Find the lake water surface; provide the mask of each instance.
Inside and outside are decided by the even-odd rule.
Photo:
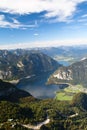
[[[59,91],[61,86],[59,85],[46,85],[47,80],[50,75],[50,73],[47,74],[46,72],[46,74],[38,76],[37,78],[33,78],[32,80],[28,79],[24,79],[21,81],[20,82],[17,86],[17,87],[26,91],[32,94],[34,97],[42,99],[45,98],[54,98],[57,90],[58,91]]]

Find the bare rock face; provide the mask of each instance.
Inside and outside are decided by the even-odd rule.
[[[6,72],[2,70],[0,72],[0,79],[6,79],[11,78],[12,74],[12,72],[8,69]]]
[[[85,60],[82,60],[71,65],[67,67],[62,67],[57,70],[50,76],[48,80],[48,84],[52,83],[55,84],[65,83],[78,84],[84,84],[82,85],[87,86],[87,59],[83,59]]]
[[[73,80],[72,71],[71,69],[63,68],[65,69],[62,68],[60,69],[56,72],[55,72],[53,76],[54,78],[58,78],[60,80]]]

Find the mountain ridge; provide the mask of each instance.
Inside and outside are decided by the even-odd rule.
[[[75,63],[74,63],[71,65],[67,67],[61,67],[54,72],[50,77],[48,80],[49,85],[51,83],[56,84],[65,83],[70,84],[68,83],[73,84],[83,84],[81,85],[86,86],[87,82],[87,59],[85,59],[80,61],[79,61]]]
[[[42,53],[38,51],[39,52],[35,51],[31,51],[25,50],[22,52],[22,50],[9,51],[5,50],[0,50],[0,79],[9,80],[11,80],[23,78],[28,76],[37,75],[45,72],[49,72],[54,70],[61,66],[60,64],[45,54]]]

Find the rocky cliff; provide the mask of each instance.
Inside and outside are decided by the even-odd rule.
[[[51,83],[55,84],[64,83],[78,84],[82,84],[86,86],[87,86],[87,59],[83,59],[85,60],[82,60],[71,65],[67,67],[62,67],[57,70],[52,74],[48,80],[49,85]]]

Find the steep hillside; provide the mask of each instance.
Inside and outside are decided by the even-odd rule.
[[[86,110],[87,110],[87,94],[85,93],[80,93],[82,92],[78,93],[75,95],[74,96],[72,100],[72,105],[75,106],[82,108]]]
[[[60,68],[56,71],[54,73],[48,80],[49,85],[51,83],[57,84],[62,83],[80,84],[81,84],[85,86],[87,86],[87,59],[83,59],[85,60],[82,60],[71,65],[67,67],[62,67]]]
[[[5,79],[9,80],[16,79],[20,79],[25,77],[34,75],[38,75],[45,72],[49,72],[55,70],[56,68],[60,66],[60,64],[59,64],[54,60],[48,56],[39,52],[35,51],[22,50],[18,50],[12,51],[2,50],[4,51],[0,51],[0,79]]]
[[[21,98],[32,97],[32,95],[27,92],[24,91],[17,88],[15,88],[17,87],[7,82],[2,82],[4,81],[0,80],[0,100],[1,100],[15,101],[16,102],[20,100]]]

